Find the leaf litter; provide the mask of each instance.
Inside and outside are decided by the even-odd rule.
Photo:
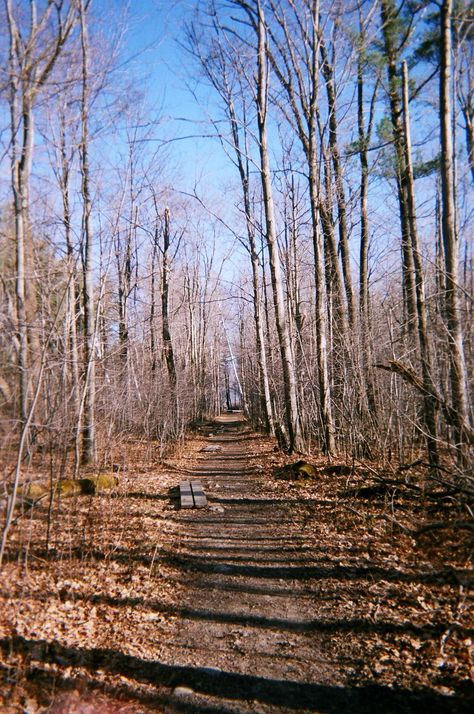
[[[139,445],[123,443],[113,460],[127,462],[116,491],[55,501],[48,534],[48,505],[40,504],[19,520],[12,533],[0,590],[0,708],[6,712],[50,712],[247,711],[338,711],[341,700],[326,704],[321,687],[352,696],[353,712],[378,711],[375,691],[388,697],[385,711],[402,711],[395,694],[403,691],[408,711],[414,711],[425,695],[433,711],[468,711],[474,703],[474,629],[472,599],[472,534],[455,530],[412,536],[410,524],[435,517],[433,503],[414,503],[401,493],[376,493],[360,499],[356,490],[367,486],[367,471],[329,467],[325,457],[312,458],[315,472],[295,479],[278,478],[288,459],[273,450],[273,441],[230,423],[227,434],[193,435],[165,462],[149,448],[144,459]],[[205,483],[209,509],[180,511],[173,491],[181,479],[197,473]],[[289,707],[270,692],[269,684],[287,695]],[[372,691],[373,705],[355,697]]]

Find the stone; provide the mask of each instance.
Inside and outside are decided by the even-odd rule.
[[[177,686],[173,691],[173,695],[177,697],[187,697],[191,696],[195,693],[194,692],[191,688],[183,686]]]

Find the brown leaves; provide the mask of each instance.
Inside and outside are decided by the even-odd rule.
[[[270,440],[256,437],[245,441],[244,457],[232,458],[232,452],[202,452],[206,439],[196,437],[161,469],[147,454],[143,462],[131,461],[115,495],[98,494],[91,499],[70,499],[54,506],[48,535],[48,509],[40,507],[11,533],[10,558],[1,586],[0,634],[3,644],[4,675],[11,683],[3,688],[4,708],[22,700],[29,711],[54,711],[109,712],[156,711],[156,688],[130,676],[130,672],[90,666],[98,652],[110,652],[110,658],[131,657],[137,662],[179,663],[190,668],[203,665],[250,675],[256,670],[277,679],[314,680],[323,663],[328,683],[359,685],[367,682],[412,689],[427,687],[447,694],[463,689],[472,673],[472,605],[463,584],[468,575],[464,551],[431,545],[429,549],[392,525],[394,520],[420,519],[408,497],[377,492],[369,498],[357,498],[358,489],[364,484],[364,469],[330,468],[323,457],[312,458],[319,477],[290,481],[273,477],[275,467],[282,466],[285,457],[273,452]],[[222,469],[209,479],[210,505],[221,509],[184,514],[174,509],[168,493],[184,472],[205,467],[206,459],[222,459]],[[226,479],[225,469],[235,469]]]

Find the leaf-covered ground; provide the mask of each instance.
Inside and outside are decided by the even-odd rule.
[[[117,492],[55,500],[49,513],[44,501],[20,518],[11,532],[7,564],[2,572],[0,631],[0,709],[6,712],[106,713],[171,712],[412,712],[424,707],[427,712],[471,712],[474,707],[473,667],[474,617],[469,587],[472,577],[472,532],[449,528],[414,537],[412,526],[447,516],[413,490],[379,487],[371,465],[349,466],[314,458],[315,476],[294,478],[278,470],[285,462],[270,440],[253,433],[229,416],[204,433],[195,435],[167,462],[160,461],[158,445],[123,444],[114,457],[121,468]],[[189,476],[202,480],[210,503],[207,509],[179,510],[175,486]],[[208,445],[219,447],[217,451],[201,451]]]

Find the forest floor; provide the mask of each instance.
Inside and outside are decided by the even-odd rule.
[[[155,712],[249,713],[296,712],[383,714],[425,711],[449,714],[474,711],[473,661],[474,619],[468,585],[472,584],[472,532],[446,529],[415,537],[404,525],[439,519],[435,507],[393,489],[360,491],[370,480],[372,466],[330,463],[322,456],[313,458],[317,476],[296,479],[280,477],[277,470],[285,461],[270,439],[254,433],[236,414],[223,416],[215,424],[191,436],[167,462],[158,460],[159,445],[125,443],[114,456],[121,468],[117,493],[73,497],[54,504],[48,531],[48,506],[39,504],[19,520],[11,532],[7,563],[2,574],[0,598],[0,710],[7,713],[96,714],[133,714]],[[175,487],[184,478],[200,479],[210,502],[206,509],[180,510]]]

